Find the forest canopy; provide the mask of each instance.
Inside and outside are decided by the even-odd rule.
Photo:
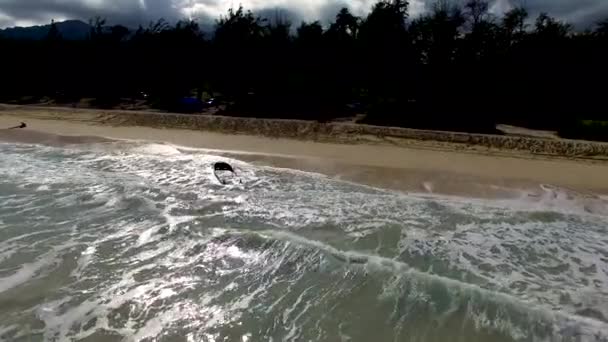
[[[222,97],[223,114],[230,115],[326,120],[358,114],[365,116],[362,121],[373,124],[482,132],[493,132],[496,123],[506,123],[538,128],[560,130],[576,138],[575,126],[584,131],[584,122],[608,122],[604,81],[608,80],[608,19],[582,32],[546,13],[532,19],[524,7],[514,8],[500,16],[490,13],[488,1],[470,0],[460,5],[447,1],[437,1],[427,13],[415,18],[409,16],[407,0],[387,0],[376,3],[366,17],[355,16],[346,8],[341,9],[331,23],[311,22],[292,23],[280,17],[263,18],[241,7],[232,9],[217,19],[214,32],[203,32],[197,22],[188,20],[172,23],[161,20],[135,30],[120,25],[108,26],[103,18],[92,19],[86,39],[66,40],[53,22],[43,40],[0,39],[0,61],[4,67],[0,84],[0,101],[11,102],[49,98],[58,104],[76,102],[83,98],[93,98],[99,107],[111,107],[123,100],[143,97],[150,106],[165,110],[178,110],[177,101],[184,97]]]

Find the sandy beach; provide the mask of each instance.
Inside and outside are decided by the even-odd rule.
[[[27,123],[25,129],[0,129],[0,226],[3,237],[0,255],[0,308],[0,339],[13,340],[34,334],[35,339],[115,341],[189,334],[189,329],[226,332],[229,340],[243,340],[232,332],[239,326],[256,341],[264,341],[275,326],[292,326],[295,338],[285,329],[273,334],[277,340],[339,340],[344,328],[355,341],[394,340],[447,341],[458,335],[462,341],[603,341],[608,326],[607,291],[608,162],[597,159],[542,155],[530,152],[448,143],[450,132],[440,141],[407,139],[387,141],[383,137],[347,135],[337,127],[330,136],[300,131],[308,122],[265,122],[285,131],[275,132],[282,138],[218,130],[228,122],[248,124],[233,130],[259,132],[260,124],[256,119],[213,118],[218,124],[207,129],[161,128],[158,121],[178,122],[173,114],[124,114],[100,111],[70,112],[38,109],[31,111],[0,112],[0,128]],[[230,162],[237,172],[224,184],[212,170],[217,161]],[[500,143],[504,136],[473,138]],[[328,331],[327,335],[306,335],[320,330]],[[294,139],[283,137],[293,131]]]
[[[29,128],[22,130],[3,130],[0,139],[32,143],[61,144],[95,141],[100,137],[116,139],[142,140],[166,143],[188,147],[214,150],[218,153],[236,155],[241,159],[256,163],[323,173],[332,177],[393,189],[450,194],[465,194],[479,197],[516,196],[512,189],[537,189],[542,183],[581,191],[604,194],[608,192],[608,161],[565,158],[557,156],[535,156],[525,151],[505,151],[479,148],[446,143],[438,144],[431,141],[408,141],[399,145],[362,139],[363,143],[338,143],[311,141],[242,134],[229,134],[197,130],[135,126],[122,122],[117,115],[103,115],[95,111],[88,111],[74,115],[54,111],[36,110],[30,111],[5,109],[0,114],[0,127],[11,127],[25,121]]]

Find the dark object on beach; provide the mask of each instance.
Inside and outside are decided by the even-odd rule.
[[[179,100],[177,106],[174,110],[180,113],[188,113],[186,114],[200,113],[204,108],[204,103],[200,100],[196,98],[188,97],[184,97]]]
[[[221,184],[225,185],[227,184],[229,179],[235,179],[236,177],[236,173],[232,166],[230,164],[223,162],[218,162],[213,165],[214,170],[214,174],[215,176]],[[231,176],[226,177],[227,172]]]
[[[26,123],[22,122],[21,123],[19,126],[12,127],[8,129],[22,129],[27,127]]]

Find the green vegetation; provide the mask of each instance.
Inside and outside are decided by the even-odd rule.
[[[12,101],[22,98],[51,98],[56,103],[72,103],[84,98],[94,98],[94,106],[113,107],[126,101],[141,102],[164,110],[197,111],[197,106],[185,109],[179,101],[184,97],[221,97],[224,115],[327,120],[364,113],[365,123],[422,128],[494,133],[496,122],[561,131],[566,136],[606,139],[604,126],[588,125],[581,120],[608,121],[603,83],[608,79],[608,20],[585,32],[575,32],[571,26],[545,14],[530,19],[525,8],[515,8],[499,17],[490,14],[485,0],[469,0],[462,6],[441,0],[422,16],[411,19],[405,0],[384,0],[375,4],[367,16],[358,18],[345,8],[339,11],[332,23],[308,22],[293,24],[278,17],[267,20],[241,8],[233,9],[217,20],[215,32],[202,32],[196,22],[186,21],[171,24],[161,20],[133,31],[121,26],[108,26],[101,17],[90,21],[91,32],[85,40],[64,40],[58,30],[51,28],[47,39],[40,41],[0,40],[0,62],[4,67],[0,89],[0,101]]]
[[[578,120],[570,125],[565,125],[559,132],[560,136],[567,138],[574,139],[592,140],[599,141],[604,141],[608,142],[608,121],[580,120]]]

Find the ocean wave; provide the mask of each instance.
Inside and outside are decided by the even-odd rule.
[[[0,166],[0,306],[10,309],[0,313],[0,339],[37,336],[47,340],[78,340],[88,338],[144,339],[186,337],[193,340],[230,339],[276,340],[291,339],[334,340],[350,335],[354,340],[447,340],[457,335],[468,341],[501,340],[530,340],[599,341],[608,339],[608,253],[606,199],[546,185],[535,189],[521,189],[517,198],[486,200],[432,194],[389,191],[339,180],[317,174],[251,164],[226,155],[159,144],[120,142],[64,147],[0,144],[5,163]],[[227,161],[235,167],[243,183],[225,188],[215,180],[211,166],[216,161]]]

